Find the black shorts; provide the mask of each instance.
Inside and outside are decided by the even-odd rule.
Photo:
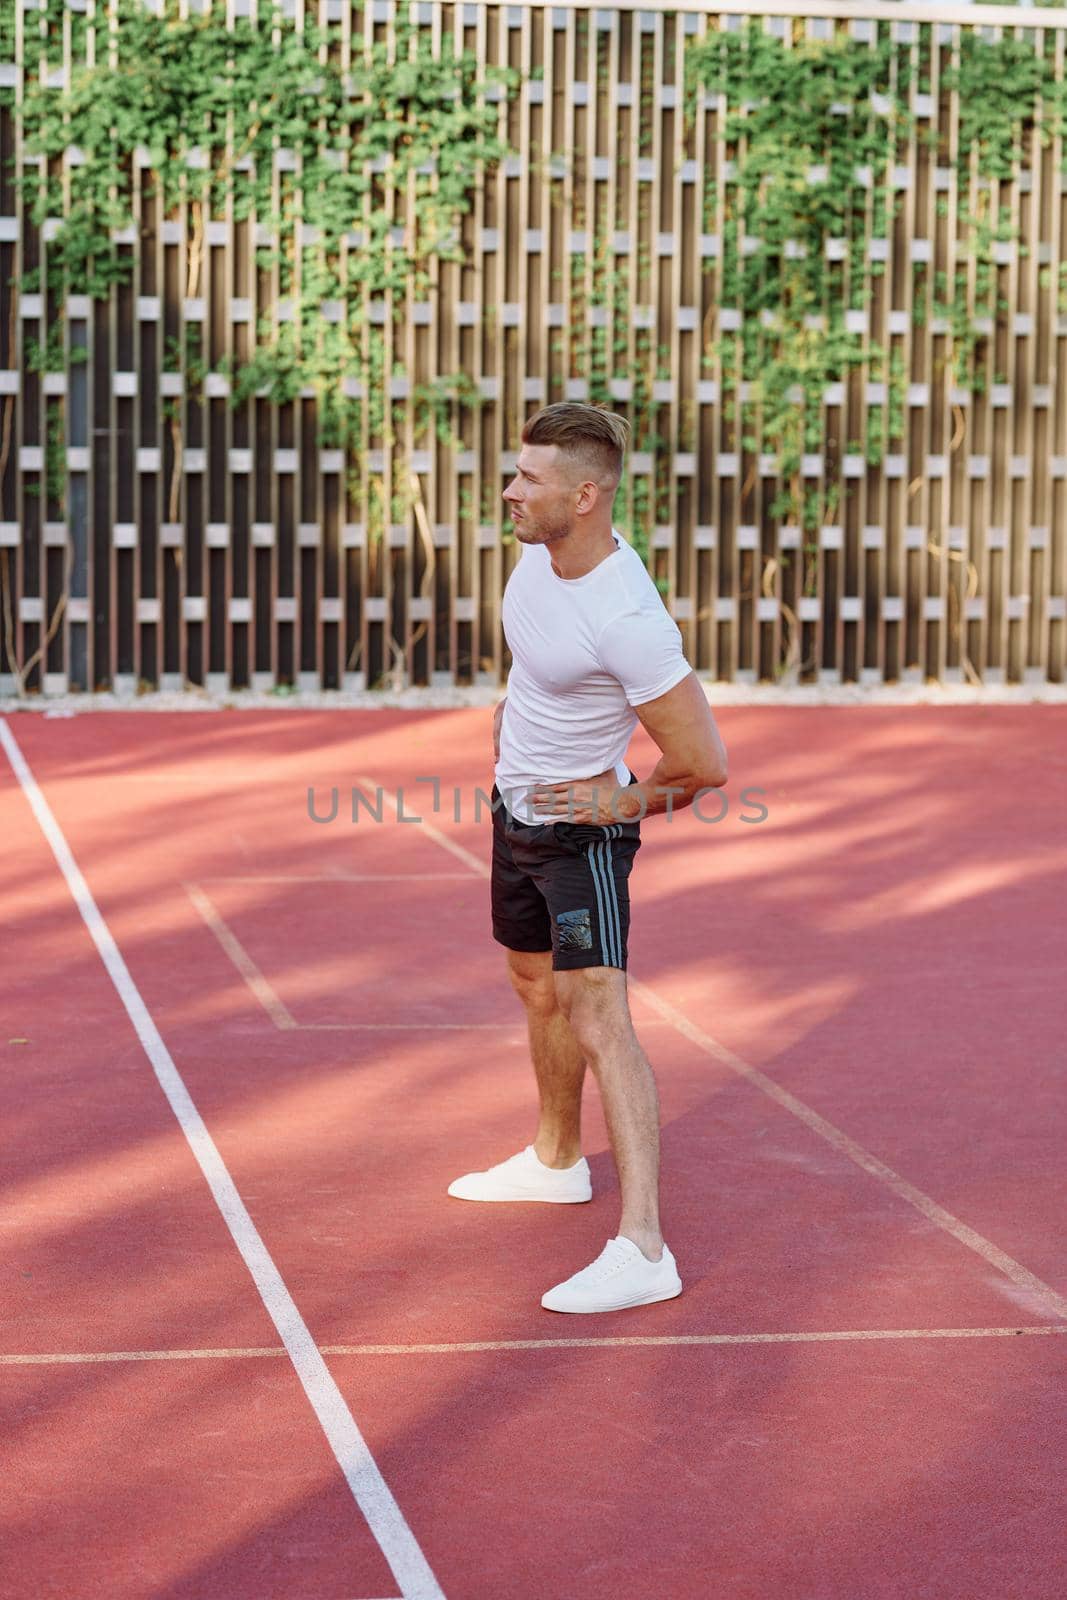
[[[628,877],[640,842],[640,820],[602,825],[568,823],[524,824],[507,813],[494,783],[491,894],[493,939],[510,949],[522,952],[552,952],[553,970],[608,966],[626,970],[629,919]],[[631,772],[631,784],[639,781]]]

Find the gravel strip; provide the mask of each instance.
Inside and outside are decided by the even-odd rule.
[[[126,711],[317,710],[450,709],[493,706],[503,693],[503,688],[482,685],[469,687],[416,687],[399,690],[367,691],[348,690],[273,692],[242,690],[211,692],[192,685],[186,690],[123,695],[106,692],[24,697],[0,696],[0,714],[23,712],[59,717],[98,711]],[[1067,684],[1046,683],[974,686],[936,683],[864,686],[850,684],[829,686],[717,683],[704,679],[704,688],[713,706],[762,705],[830,706],[847,705],[927,706],[1067,704]]]

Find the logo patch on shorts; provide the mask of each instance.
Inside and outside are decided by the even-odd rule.
[[[561,952],[568,951],[591,950],[593,946],[590,911],[586,908],[559,913],[556,919],[558,934],[558,947]]]

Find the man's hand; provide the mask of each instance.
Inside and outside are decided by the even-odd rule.
[[[562,783],[540,783],[527,792],[536,815],[604,826],[666,813],[668,817],[693,803],[694,798],[707,789],[722,787],[727,781],[727,755],[703,688],[693,672],[662,696],[635,708],[637,716],[663,754],[652,774],[642,782],[619,786],[613,769],[590,778]]]
[[[494,711],[493,730],[494,753],[495,759],[499,762],[500,752],[500,732],[506,697],[497,704]]]
[[[606,826],[616,822],[631,820],[638,815],[638,807],[629,810],[634,786],[620,786],[613,768],[588,778],[561,783],[542,783],[528,791],[527,798],[536,815],[545,819],[552,818],[568,822]]]

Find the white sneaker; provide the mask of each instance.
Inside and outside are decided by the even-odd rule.
[[[592,1193],[590,1170],[584,1156],[568,1169],[553,1169],[541,1162],[531,1144],[520,1153],[485,1171],[470,1173],[453,1181],[446,1190],[450,1196],[466,1200],[495,1202],[510,1201],[536,1201],[554,1203],[577,1203],[591,1200]]]
[[[660,1261],[653,1263],[647,1259],[636,1244],[624,1235],[610,1239],[596,1261],[544,1294],[541,1303],[547,1309],[563,1312],[586,1313],[611,1311],[648,1304],[675,1297],[681,1293],[682,1285],[673,1255],[664,1243]]]

